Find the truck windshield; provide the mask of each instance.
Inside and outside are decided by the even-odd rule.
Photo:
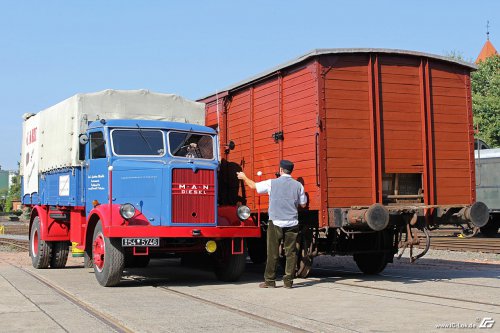
[[[187,132],[169,132],[169,143],[171,155],[175,156],[191,158],[213,159],[213,139],[212,135]]]
[[[161,156],[165,153],[163,132],[159,130],[129,129],[116,129],[111,132],[113,147],[113,151],[115,155],[138,155]]]

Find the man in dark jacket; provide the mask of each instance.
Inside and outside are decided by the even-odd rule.
[[[264,277],[265,281],[258,286],[262,288],[272,288],[276,287],[276,271],[279,258],[279,247],[281,240],[284,240],[284,246],[286,258],[285,274],[283,280],[285,288],[292,288],[295,273],[297,257],[296,250],[296,241],[299,229],[298,222],[298,206],[305,207],[307,203],[307,199],[302,184],[292,178],[291,175],[294,167],[293,163],[287,160],[281,160],[279,167],[280,178],[272,179],[256,183],[250,179],[242,172],[237,172],[238,179],[243,180],[247,186],[255,190],[260,194],[268,193],[269,197],[269,221],[267,231],[267,259]]]

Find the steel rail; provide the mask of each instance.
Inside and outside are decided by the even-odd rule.
[[[107,326],[113,331],[119,333],[132,333],[133,331],[129,329],[110,316],[103,313],[89,305],[83,302],[73,295],[67,292],[61,288],[54,284],[24,268],[9,263],[9,265],[18,269],[22,271],[32,277],[45,286],[58,294],[85,312],[99,321],[103,324]]]

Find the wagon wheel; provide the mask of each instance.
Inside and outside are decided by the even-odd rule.
[[[313,260],[313,248],[314,243],[312,230],[307,227],[302,230],[301,237],[300,235],[297,244],[298,248],[297,249],[298,255],[296,276],[300,278],[306,278],[309,274],[312,268]]]

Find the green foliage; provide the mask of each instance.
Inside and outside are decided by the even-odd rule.
[[[478,70],[472,73],[471,78],[472,94],[474,118],[474,124],[479,126],[479,132],[478,137],[485,141],[492,147],[500,147],[500,55],[495,55],[479,63]]]
[[[19,175],[15,175],[12,180],[12,184],[9,189],[5,204],[5,211],[9,213],[12,209],[12,201],[15,200],[20,200],[21,194],[21,185],[20,181],[21,177]]]

